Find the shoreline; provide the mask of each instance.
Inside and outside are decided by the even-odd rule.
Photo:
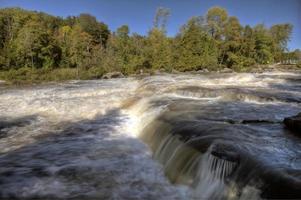
[[[270,65],[268,66],[262,66],[250,67],[247,69],[239,71],[228,68],[223,68],[220,70],[214,71],[210,71],[206,69],[202,70],[194,71],[188,71],[182,72],[174,70],[172,72],[160,71],[158,70],[156,71],[140,73],[125,75],[119,72],[111,72],[105,73],[102,77],[92,78],[94,77],[88,78],[82,78],[78,79],[70,78],[64,78],[53,80],[34,80],[30,79],[30,75],[24,75],[21,80],[15,79],[8,79],[6,80],[0,77],[0,88],[20,87],[41,86],[54,84],[59,83],[64,83],[72,81],[79,81],[100,80],[120,78],[138,78],[151,76],[162,75],[187,75],[191,74],[192,75],[223,74],[243,73],[258,74],[270,72],[287,72],[292,73],[301,74],[301,68],[295,65]],[[104,78],[103,77],[111,73],[118,73],[122,75],[120,77]],[[9,73],[9,71],[0,71],[0,75],[2,73]]]

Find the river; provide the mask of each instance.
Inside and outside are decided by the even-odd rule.
[[[28,199],[32,198],[53,199],[171,199],[242,199],[281,198],[301,198],[301,138],[287,130],[282,123],[283,118],[299,113],[301,109],[301,74],[285,72],[268,72],[259,74],[246,73],[212,74],[201,75],[183,74],[174,75],[170,74],[136,78],[127,78],[104,80],[74,81],[21,88],[1,88],[0,95],[0,198]]]

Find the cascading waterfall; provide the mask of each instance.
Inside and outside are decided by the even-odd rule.
[[[178,120],[169,122],[169,119],[165,119],[165,115],[173,117],[173,105],[182,112],[191,108],[185,106],[178,108],[177,104],[181,103],[184,100],[193,103],[199,102],[207,106],[216,102],[233,102],[236,104],[233,108],[237,107],[237,102],[244,102],[258,106],[265,105],[273,106],[274,105],[283,105],[290,98],[276,94],[270,97],[271,91],[266,91],[267,94],[261,91],[259,95],[254,91],[249,88],[245,89],[233,89],[233,87],[228,88],[232,79],[228,82],[226,81],[226,87],[222,89],[216,89],[215,83],[203,84],[204,85],[210,85],[210,89],[194,87],[190,88],[186,86],[179,89],[175,89],[165,90],[165,96],[157,96],[153,97],[143,104],[143,112],[140,112],[139,117],[144,125],[140,127],[138,135],[152,149],[154,159],[162,164],[166,175],[172,183],[189,185],[192,190],[190,198],[197,199],[260,199],[260,183],[255,184],[250,180],[250,186],[248,183],[249,176],[237,178],[247,182],[242,185],[237,185],[233,177],[237,176],[236,171],[239,167],[239,163],[226,157],[219,157],[212,154],[210,147],[214,146],[210,138],[215,138],[220,139],[227,136],[216,136],[212,133],[203,139],[199,139],[200,144],[208,139],[208,146],[201,150],[190,145],[190,140],[195,137],[188,136],[191,138],[185,141],[185,133],[176,134],[174,128],[177,127]],[[221,123],[225,122],[230,124],[241,123],[248,125],[248,122],[255,124],[258,123],[277,123],[279,120],[279,115],[274,119],[266,113],[263,114],[263,119],[258,119],[257,112],[255,115],[245,119],[238,118],[230,119],[217,118],[216,123]],[[258,77],[254,76],[242,80],[250,84]],[[160,104],[155,113],[150,104]],[[276,81],[272,78],[265,78],[265,81],[270,82]],[[280,79],[276,79],[277,84],[285,82]],[[179,123],[186,120],[185,113]],[[198,133],[196,129],[192,131],[202,135],[202,132]],[[266,87],[269,83],[264,83],[263,86]],[[169,99],[168,104],[163,99]],[[237,115],[231,112],[227,115]],[[259,86],[258,80],[254,85]],[[203,119],[208,120],[207,114]],[[238,136],[233,135],[233,139]],[[249,169],[252,173],[253,169]]]
[[[20,89],[16,88],[5,88],[0,94],[0,198],[28,199],[33,198],[43,198],[64,199],[68,198],[131,199],[218,199],[241,200],[267,198],[300,198],[301,174],[300,156],[301,148],[300,139],[284,129],[281,122],[284,117],[294,115],[300,109],[301,95],[299,81],[301,75],[293,73],[253,74],[163,75],[141,78],[130,78],[95,81],[71,81],[66,83]]]
[[[228,186],[226,182],[228,176],[232,173],[235,168],[237,164],[233,162],[218,158],[207,152],[200,158],[199,163],[197,175],[195,179],[194,192],[194,198],[206,199],[210,198],[211,199],[220,199],[224,198],[229,197],[230,193],[230,187],[228,183]]]

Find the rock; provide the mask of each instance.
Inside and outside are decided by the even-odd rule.
[[[221,70],[220,69],[220,73],[232,73],[233,71],[233,70],[229,68],[225,68]]]
[[[154,71],[153,74],[156,75],[163,75],[165,73],[164,70],[160,69],[158,71],[158,69]]]
[[[227,142],[221,143],[217,143],[219,142],[212,144],[212,148],[211,153],[212,155],[224,160],[228,160],[227,161],[239,163],[240,157],[239,151],[237,151],[230,143],[228,146]]]
[[[258,67],[255,67],[251,69],[250,72],[253,73],[262,73],[264,70],[262,68]]]
[[[277,64],[271,64],[266,67],[273,70],[277,69],[275,68],[280,64],[275,63]]]
[[[296,132],[301,133],[301,113],[300,113],[295,116],[285,118],[283,122],[284,122],[285,126],[290,130]]]
[[[110,72],[105,74],[101,77],[104,79],[118,78],[122,78],[125,76],[120,72]]]
[[[205,69],[198,70],[197,73],[208,73],[209,71],[209,70],[205,68]]]
[[[171,73],[174,74],[180,74],[182,72],[177,71],[179,70],[172,69]]]

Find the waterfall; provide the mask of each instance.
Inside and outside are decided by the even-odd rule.
[[[194,75],[188,74],[166,75],[108,80],[82,81],[72,81],[47,85],[18,88],[4,88],[0,92],[0,178],[1,182],[0,198],[30,199],[34,198],[49,199],[66,199],[70,198],[83,199],[212,199],[245,200],[265,198],[290,198],[300,199],[301,167],[299,158],[301,150],[300,139],[284,129],[281,122],[284,117],[295,115],[300,109],[301,96],[300,87],[300,75],[283,73],[269,74],[228,74]]]
[[[198,169],[194,184],[194,194],[195,198],[206,199],[221,199],[230,195],[230,185],[225,182],[227,182],[227,178],[233,171],[237,165],[237,163],[218,158],[219,157],[213,156],[211,153],[207,152],[202,156],[200,157]]]

